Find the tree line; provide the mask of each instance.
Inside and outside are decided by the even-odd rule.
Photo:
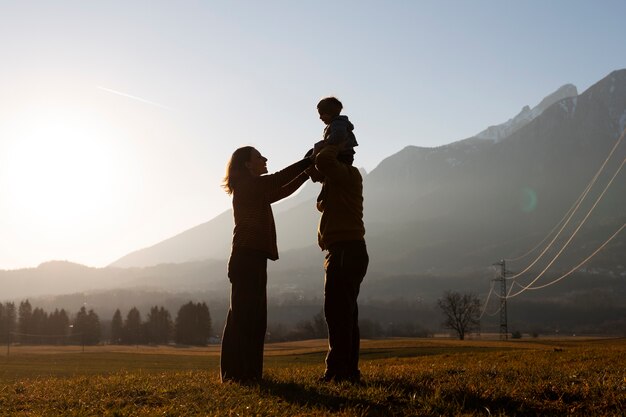
[[[17,342],[33,344],[60,344],[67,343],[69,337],[78,334],[70,321],[68,313],[63,309],[57,309],[53,312],[49,313],[40,308],[33,308],[28,300],[24,300],[16,307],[14,303],[8,302],[4,304],[0,303],[0,342],[4,343],[11,342]],[[79,326],[83,322],[80,312],[76,315]],[[83,315],[88,316],[86,310]]]
[[[119,309],[114,312],[107,337],[103,341],[103,329],[98,316],[93,309],[87,310],[83,305],[72,320],[65,309],[56,309],[50,314],[40,308],[33,308],[28,300],[21,302],[17,308],[14,303],[0,303],[0,343],[45,344],[81,344],[92,345],[104,342],[121,345],[158,344],[207,345],[212,332],[212,319],[206,302],[198,303],[189,302],[180,307],[174,320],[165,307],[155,306],[151,308],[144,321],[139,310],[135,307],[131,308],[124,317]],[[477,297],[472,294],[462,294],[447,290],[437,302],[445,318],[443,326],[456,332],[459,339],[464,339],[466,333],[478,328],[480,321],[480,303]],[[266,340],[275,342],[279,341],[298,340],[327,337],[327,330],[323,312],[319,312],[309,320],[300,321],[293,327],[287,327],[279,323],[269,325]],[[389,322],[385,327],[375,320],[360,320],[361,337],[366,338],[395,337],[426,337],[430,335],[430,331],[409,321],[398,323]]]
[[[93,309],[88,310],[83,305],[71,320],[65,309],[49,313],[40,308],[33,308],[28,299],[21,302],[17,308],[13,302],[0,303],[0,343],[45,344],[80,344],[93,345],[105,342],[102,337],[102,326],[99,318]],[[170,313],[163,307],[155,306],[151,308],[146,321],[142,320],[139,310],[134,307],[128,312],[124,321],[119,309],[115,311],[111,324],[111,336],[109,342],[113,344],[166,344],[172,342],[188,345],[205,345],[209,342],[212,326],[210,312],[206,303],[194,303],[190,301],[179,309],[176,319],[172,320]]]
[[[124,321],[119,308],[115,312],[111,324],[111,344],[165,344],[172,341],[177,344],[190,345],[206,345],[209,341],[212,329],[212,323],[209,309],[206,303],[194,303],[190,301],[179,308],[175,321],[171,317],[169,311],[162,307],[155,306],[151,308],[146,321],[142,321],[140,312],[134,307],[128,312]]]

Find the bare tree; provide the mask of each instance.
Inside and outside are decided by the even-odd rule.
[[[480,323],[480,301],[476,296],[470,293],[462,294],[452,291],[446,291],[443,297],[438,300],[438,305],[446,317],[443,325],[447,328],[455,330],[460,340],[464,340],[466,333],[473,329],[478,327]]]

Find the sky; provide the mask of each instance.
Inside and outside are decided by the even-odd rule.
[[[226,163],[236,147],[254,145],[268,160],[270,173],[297,161],[320,137],[324,127],[316,112],[316,104],[323,96],[336,95],[342,102],[360,143],[354,163],[370,172],[384,159],[408,146],[437,147],[472,136],[489,126],[505,122],[527,105],[535,106],[541,99],[564,84],[573,83],[581,93],[614,70],[626,68],[624,49],[626,1],[428,1],[196,1],[0,1],[0,269],[31,268],[50,260],[64,260],[101,268],[133,251],[147,247],[208,221],[229,208],[231,201],[220,187]]]

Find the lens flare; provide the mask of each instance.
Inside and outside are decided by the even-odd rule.
[[[522,211],[526,213],[533,212],[536,208],[538,203],[538,199],[537,194],[533,188],[527,187],[523,187],[521,190],[521,197],[520,206]]]

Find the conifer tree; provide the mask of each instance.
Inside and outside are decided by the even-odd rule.
[[[72,329],[72,334],[75,335],[78,342],[87,345],[97,344],[100,340],[100,335],[101,331],[99,319],[96,313],[91,308],[88,313],[83,305],[77,314]]]
[[[5,343],[14,338],[9,334],[16,331],[16,309],[14,303],[7,302],[4,305],[0,304],[0,342]]]
[[[191,345],[207,345],[211,332],[211,319],[208,307],[205,302],[196,304],[190,301],[179,309],[175,323],[175,339],[176,343]]]
[[[137,344],[142,343],[142,326],[141,315],[139,311],[135,306],[128,312],[126,320],[124,324],[123,340],[125,344]]]
[[[32,307],[28,299],[21,302],[19,306],[18,315],[18,329],[20,333],[24,335],[28,335],[32,333]],[[29,336],[25,336],[20,339],[21,340]]]
[[[173,326],[170,314],[164,307],[153,306],[149,313],[145,328],[146,330],[145,335],[147,343],[164,344],[168,343],[171,335]]]
[[[123,331],[124,330],[123,326],[123,322],[120,310],[117,308],[112,319],[111,326],[111,337],[110,344],[122,344],[124,336]]]
[[[5,343],[8,339],[8,335],[7,316],[6,309],[4,304],[0,303],[0,343]]]
[[[27,337],[32,333],[32,327],[33,309],[28,300],[21,302],[18,312],[17,325],[19,333],[22,333],[18,339],[23,342],[27,342],[28,341]]]
[[[55,308],[55,311],[50,314],[48,318],[48,333],[53,336],[49,342],[53,344],[64,344],[66,341],[66,337],[68,333],[69,327],[69,317],[64,309],[59,310]]]
[[[45,336],[49,334],[48,321],[48,314],[41,308],[37,307],[32,311],[31,322],[31,328],[32,336],[30,336],[31,342],[37,344],[46,344],[46,338]]]
[[[100,342],[101,332],[101,327],[98,315],[97,315],[93,309],[90,309],[87,315],[87,328],[88,330],[86,336],[85,343],[91,345],[96,344]]]

